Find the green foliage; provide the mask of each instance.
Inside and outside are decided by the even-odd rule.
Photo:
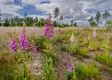
[[[51,57],[53,61],[54,66],[56,63],[56,61],[55,50],[51,42],[50,41],[46,41],[45,43],[44,41],[44,47],[43,52],[45,53],[48,58],[50,58]]]
[[[109,45],[110,41],[107,39],[105,40],[103,40],[101,47],[102,48],[104,52],[109,52],[111,48],[110,43]]]
[[[25,57],[27,56],[21,53],[18,53],[14,55],[7,53],[9,54],[6,54],[2,55],[2,57],[0,61],[0,66],[1,64],[0,69],[0,80],[34,80],[33,75],[31,73],[30,69],[28,65],[27,59]]]
[[[41,80],[57,80],[55,69],[53,65],[53,60],[50,56],[49,58],[47,57],[46,56],[46,61],[43,74]]]
[[[108,53],[104,53],[99,55],[96,57],[96,61],[97,60],[102,63],[107,65],[112,66],[112,56]]]
[[[93,80],[94,79],[95,80],[99,80],[101,78],[98,79],[99,75],[99,68],[94,64],[79,64],[76,66],[75,73],[76,71],[76,76],[78,79],[79,80]]]
[[[112,20],[108,20],[106,23],[106,25],[108,28],[112,28]]]
[[[88,20],[89,22],[89,24],[93,27],[95,27],[97,25],[93,17],[92,17]]]
[[[99,26],[99,23],[101,16],[100,12],[98,11],[96,14],[95,18],[97,23],[97,26]]]
[[[79,50],[81,56],[86,57],[88,57],[88,54],[89,52],[87,48],[80,48],[80,52]]]
[[[60,48],[61,50],[66,52],[68,48],[69,47],[65,44],[61,44],[63,45],[60,45]]]
[[[69,52],[75,55],[75,54],[79,54],[79,50],[80,48],[78,43],[74,43],[76,44],[70,44],[68,47],[68,52]]]
[[[67,80],[76,80],[76,76],[75,71],[71,72],[67,72]]]
[[[88,49],[91,50],[96,51],[94,50],[99,50],[101,46],[100,47],[100,43],[96,40],[92,40],[90,41],[89,42]]]
[[[105,11],[102,16],[103,18],[107,20],[107,19],[110,15],[111,14],[107,11]]]
[[[48,39],[42,36],[39,37],[35,36],[30,36],[29,38],[30,42],[34,44],[34,45],[38,47],[38,50],[42,50],[46,48],[47,48],[46,44],[44,44],[48,42]]]

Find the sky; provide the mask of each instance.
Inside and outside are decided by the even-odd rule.
[[[112,15],[112,0],[48,0],[50,1],[46,0],[0,0],[0,9],[2,16],[2,17],[9,18],[7,17],[12,17],[16,16],[23,17],[26,12],[27,12],[27,15],[33,17],[37,17],[46,18],[46,16],[50,13],[54,14],[53,13],[54,10],[57,6],[60,10],[60,14],[62,14],[63,15],[65,20],[70,20],[72,19],[77,21],[78,22],[83,22],[83,24],[86,24],[88,20],[91,16],[95,16],[96,12],[99,11],[102,13],[105,11],[109,11]]]

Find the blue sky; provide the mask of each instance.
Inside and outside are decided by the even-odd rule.
[[[0,8],[2,15],[2,17],[9,17],[18,16],[23,17],[26,11],[29,17],[30,16],[34,17],[38,16],[41,17],[45,17],[50,13],[54,14],[53,13],[53,11],[55,7],[59,7],[60,11],[60,12],[64,17],[64,19],[72,19],[76,20],[80,22],[85,21],[87,21],[90,16],[94,16],[98,10],[99,11],[102,13],[107,10],[108,11],[112,14],[112,0],[52,0],[48,1],[51,3],[47,3],[41,4],[42,0],[0,0]]]

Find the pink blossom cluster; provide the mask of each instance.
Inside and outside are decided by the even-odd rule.
[[[30,45],[25,32],[25,29],[23,29],[23,30],[20,34],[19,39],[20,49],[23,50],[27,50],[28,49]],[[17,47],[16,42],[14,38],[14,36],[13,36],[10,42],[10,47],[13,52],[16,52],[17,51]],[[32,48],[35,55],[37,53],[37,49],[36,46],[32,46],[34,47]]]
[[[25,33],[26,32],[21,32],[19,37],[20,47],[22,50],[28,49],[29,45],[29,42]]]
[[[13,38],[12,38],[10,43],[10,47],[13,52],[16,52],[17,48],[15,39]]]
[[[47,24],[45,24],[44,29],[44,36],[48,37],[49,38],[53,37],[54,33],[54,26],[51,22],[50,26]]]

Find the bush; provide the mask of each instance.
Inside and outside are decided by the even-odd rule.
[[[75,69],[76,75],[76,76],[78,79],[79,80],[100,80],[98,79],[99,73],[99,68],[94,64],[79,64],[77,65],[76,66],[76,71]]]
[[[107,65],[112,66],[112,56],[107,53],[104,53],[96,57],[96,61],[97,60],[102,63]]]
[[[80,49],[79,45],[77,43],[75,44],[70,44],[68,47],[68,52],[69,52],[75,55],[80,53],[79,49]]]
[[[67,80],[76,80],[76,76],[75,71],[71,72],[67,72]]]
[[[88,48],[81,48],[80,51],[80,55],[84,57],[88,57],[88,52],[89,54]]]
[[[112,28],[112,20],[108,20],[106,23],[106,25],[108,28]]]
[[[46,62],[43,74],[41,78],[41,80],[57,80],[57,79],[54,66],[53,65],[53,60],[50,56],[50,58],[46,57]]]
[[[23,57],[24,54],[17,53],[16,55],[7,54],[2,56],[2,57],[0,61],[0,66],[1,64],[0,69],[0,80],[34,80],[34,78],[32,74],[28,65],[28,63],[25,57],[24,55]]]

